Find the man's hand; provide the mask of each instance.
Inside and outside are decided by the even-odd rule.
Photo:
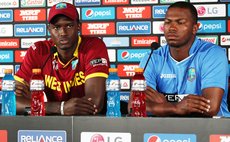
[[[179,102],[176,105],[176,110],[177,114],[182,115],[187,115],[193,113],[199,113],[203,114],[209,112],[210,108],[210,100],[206,99],[205,97],[196,95],[191,95],[191,94],[185,97]]]
[[[15,92],[17,96],[25,96],[27,98],[31,98],[30,91],[29,83],[25,82],[27,81],[23,81],[23,83],[22,83],[18,81],[15,81],[16,85],[15,86]]]
[[[64,115],[94,115],[98,112],[97,107],[93,102],[91,98],[71,98],[71,99],[65,102],[64,109]]]
[[[146,110],[156,116],[175,116],[179,115],[180,116],[214,116],[218,113],[220,106],[223,94],[224,94],[224,90],[220,88],[214,87],[206,88],[202,90],[202,95],[196,95],[192,94],[188,95],[181,100],[180,102],[176,103],[172,103],[167,101],[164,95],[155,90],[148,86],[146,92]]]
[[[31,103],[31,95],[30,90],[29,83],[28,83],[25,81],[23,81],[23,83],[16,80],[15,83],[15,90],[17,105],[17,114],[24,114],[25,109],[26,107],[30,107]]]
[[[147,87],[147,88],[145,92],[146,94],[146,102],[147,102],[154,103],[152,102],[157,103],[162,103],[167,102],[167,101],[164,95],[160,93],[148,86]]]

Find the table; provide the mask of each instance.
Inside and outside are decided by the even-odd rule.
[[[22,134],[24,137],[27,133],[25,132],[38,132],[42,131],[47,132],[51,131],[56,133],[55,142],[59,142],[57,138],[57,132],[65,133],[66,142],[81,142],[81,136],[86,136],[85,140],[86,139],[91,139],[93,135],[97,134],[104,137],[104,142],[125,142],[129,142],[123,138],[131,136],[131,142],[148,142],[147,139],[154,135],[151,133],[156,133],[160,135],[156,136],[161,139],[169,134],[177,136],[182,137],[184,133],[190,136],[195,136],[197,142],[208,142],[211,134],[213,138],[219,135],[223,135],[222,139],[223,138],[230,140],[230,118],[192,118],[160,117],[137,118],[133,117],[109,118],[102,116],[47,116],[43,117],[21,116],[8,117],[6,116],[0,116],[0,141],[1,139],[1,131],[6,129],[8,137],[8,142],[17,142],[19,138],[21,142],[25,142],[25,139],[22,139]],[[27,142],[35,142],[28,138],[26,138]],[[93,142],[103,142],[98,140],[101,137],[97,137],[97,141],[90,141]],[[35,137],[34,133],[29,133],[30,135]],[[123,137],[118,138],[120,134]],[[192,142],[192,138],[191,138],[189,142]],[[175,142],[176,140],[172,140],[170,141]],[[163,135],[163,137],[159,136]]]

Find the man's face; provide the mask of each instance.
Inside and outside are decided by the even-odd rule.
[[[194,39],[194,37],[198,29],[198,25],[194,23],[191,12],[187,9],[181,8],[171,8],[167,10],[166,16],[164,22],[164,33],[168,44],[172,47],[180,47],[184,45]]]
[[[51,37],[54,42],[58,48],[62,50],[66,50],[70,48],[75,48],[78,40],[79,23],[65,16],[60,15],[56,17],[55,18],[51,24],[50,22],[49,28],[48,26]]]

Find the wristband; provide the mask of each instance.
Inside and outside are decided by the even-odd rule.
[[[60,110],[61,115],[64,115],[64,103],[66,102],[62,101],[61,103]]]
[[[25,117],[26,116],[31,115],[31,107],[25,107],[24,112]]]

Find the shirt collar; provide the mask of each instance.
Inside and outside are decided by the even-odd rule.
[[[200,42],[201,41],[197,38],[199,37],[195,37],[195,39],[189,51],[189,55],[192,55],[194,53],[198,50],[199,50],[200,47],[198,46]]]
[[[78,58],[78,50],[82,40],[81,36],[78,36],[78,42],[77,46],[73,55],[74,57]]]

